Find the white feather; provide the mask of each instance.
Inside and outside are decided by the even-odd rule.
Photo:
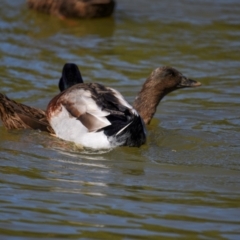
[[[129,124],[128,124],[117,132],[116,137],[118,135],[132,123],[131,121]]]
[[[87,128],[78,120],[75,118],[69,118],[69,113],[64,106],[62,106],[62,110],[58,115],[54,116],[50,119],[50,123],[54,130],[56,134],[56,136],[64,140],[70,141],[83,146],[95,149],[107,149],[111,148],[111,145],[107,137],[104,133],[103,131],[97,132],[89,132]]]

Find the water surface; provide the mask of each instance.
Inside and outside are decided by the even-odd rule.
[[[239,112],[240,104],[240,4],[238,0],[224,1],[167,1],[119,0],[113,17],[104,19],[86,20],[65,20],[28,10],[24,0],[12,1],[2,0],[0,12],[0,79],[1,91],[19,102],[45,109],[50,99],[58,93],[57,83],[60,76],[62,67],[65,62],[75,62],[80,68],[85,82],[95,81],[116,88],[131,102],[152,70],[159,66],[166,65],[174,66],[187,76],[202,82],[201,88],[176,91],[163,99],[151,124],[148,128],[148,143],[140,148],[120,147],[108,152],[96,152],[82,151],[70,144],[38,131],[7,131],[0,122],[0,179],[1,183],[0,208],[0,239],[80,239],[218,239],[240,239],[240,116]]]

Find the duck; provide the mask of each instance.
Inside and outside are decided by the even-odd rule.
[[[53,134],[54,134],[54,131],[50,125],[46,117],[46,113],[44,110],[32,107],[15,101],[10,99],[4,94],[0,93],[0,117],[6,129],[32,129],[39,130]],[[63,67],[62,71],[62,75],[59,81],[58,87],[61,92],[74,85],[78,83],[83,83],[82,76],[76,64],[72,63],[66,63]]]
[[[97,149],[109,149],[118,146],[141,147],[146,141],[146,129],[145,124],[149,124],[156,111],[158,105],[161,99],[167,94],[175,90],[183,88],[200,86],[202,84],[186,77],[175,68],[164,66],[154,70],[144,83],[132,106],[125,100],[121,93],[114,89],[103,85],[99,83],[82,83],[74,85],[54,97],[49,103],[46,112],[47,119],[54,131],[57,137],[67,141],[73,142],[78,145],[88,148]]]
[[[113,0],[27,0],[28,7],[35,10],[46,13],[58,16],[61,18],[97,18],[110,16],[113,13],[115,5],[115,1]]]
[[[158,105],[162,98],[171,92],[182,88],[197,87],[202,84],[198,81],[188,78],[174,68],[169,66],[165,66],[156,68],[145,81],[140,91],[134,101],[133,105],[130,105],[118,91],[112,88],[103,85],[99,83],[84,83],[79,70],[75,64],[73,70],[65,69],[59,82],[59,88],[61,92],[54,97],[48,104],[46,112],[42,111],[40,116],[34,115],[29,115],[35,120],[45,124],[44,129],[59,138],[74,143],[83,147],[95,149],[110,149],[119,146],[139,147],[146,143],[146,125],[150,124]],[[6,114],[11,121],[15,121],[15,118],[11,119],[13,114],[9,116],[9,111],[14,113],[14,108],[9,109],[1,107],[9,104],[13,100],[2,101],[0,96],[0,116],[3,122]],[[25,125],[25,115],[28,115],[28,108],[26,112],[22,111],[20,118]],[[38,126],[27,124],[28,128],[37,129]],[[74,76],[81,81],[74,80]],[[25,110],[23,106],[19,109]],[[3,124],[8,128],[7,124]]]
[[[123,97],[117,90],[98,83],[81,83],[73,86],[54,97],[49,103],[46,112],[47,118],[57,137],[64,140],[75,143],[76,145],[88,148],[97,149],[110,149],[119,146],[125,146],[138,147],[144,144],[146,140],[146,134],[145,125],[141,117],[138,113]]]

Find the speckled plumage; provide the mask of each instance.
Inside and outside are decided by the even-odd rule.
[[[54,132],[46,118],[46,116],[45,111],[35,108],[19,103],[16,102],[10,99],[6,96],[0,93],[0,117],[4,125],[7,129],[37,129],[43,131],[49,132],[50,133],[54,133]]]

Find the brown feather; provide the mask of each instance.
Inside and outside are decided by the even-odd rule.
[[[103,128],[106,127],[106,124],[104,124],[98,119],[94,116],[88,113],[84,113],[86,114],[83,114],[76,119],[80,120],[83,125],[87,128],[89,132],[93,132]]]
[[[2,121],[4,126],[8,129],[37,129],[43,131],[49,132],[50,133],[54,133],[54,132],[46,118],[46,115],[44,111],[40,109],[35,108],[19,103],[16,102],[10,99],[6,96],[0,93],[0,117]]]

